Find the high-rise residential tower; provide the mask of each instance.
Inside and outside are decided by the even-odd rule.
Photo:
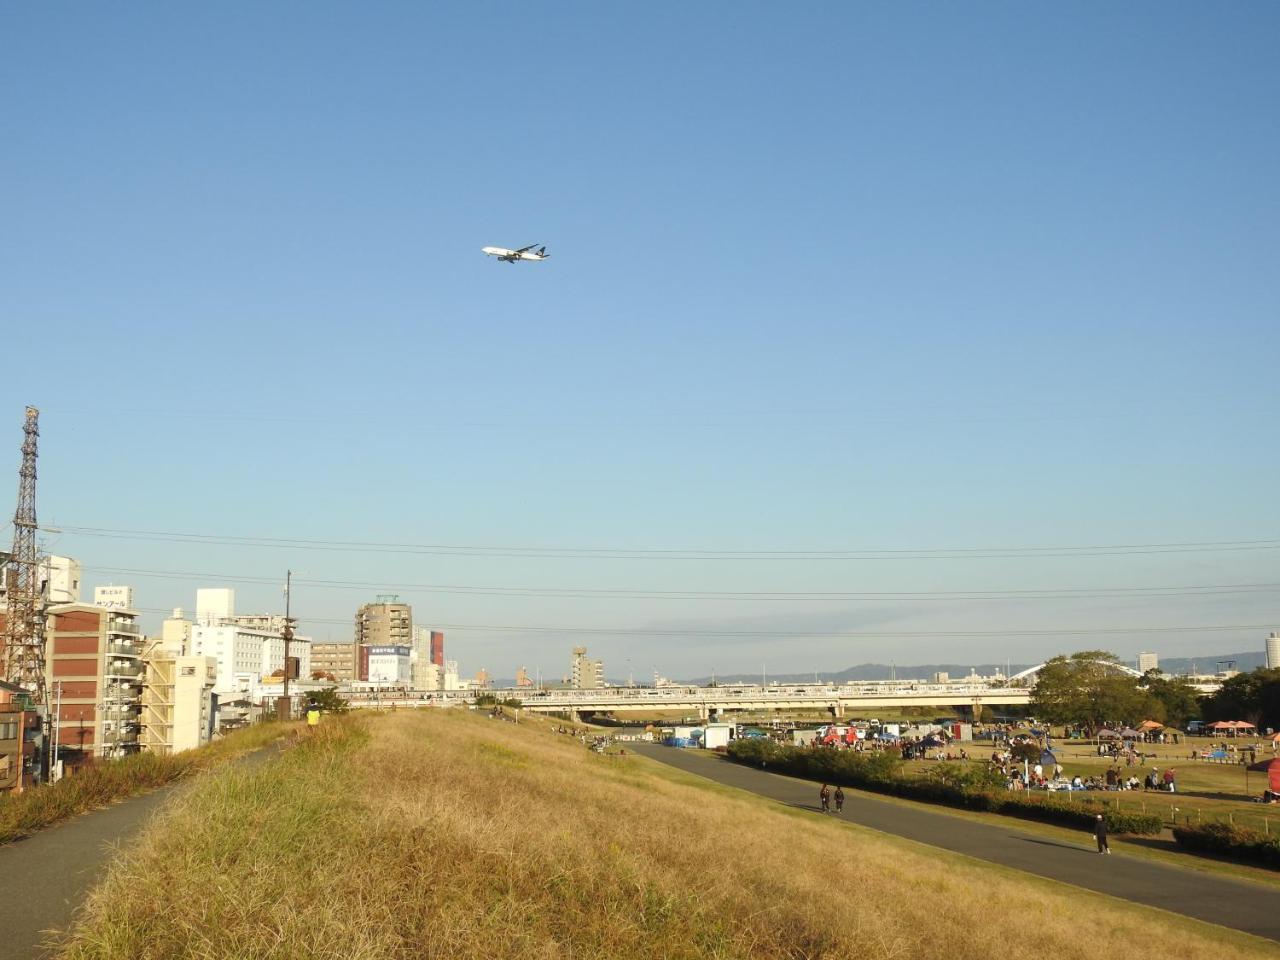
[[[397,595],[378,595],[376,602],[363,604],[357,612],[355,620],[355,641],[356,645],[397,646],[411,646],[413,639],[411,605],[402,603]]]
[[[603,669],[603,664],[601,660],[588,658],[586,646],[573,647],[572,654],[570,684],[575,689],[596,689],[604,686]]]

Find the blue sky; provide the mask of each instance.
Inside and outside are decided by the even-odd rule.
[[[23,403],[42,408],[40,519],[69,527],[402,543],[646,549],[849,550],[1253,540],[1280,537],[1275,437],[1280,349],[1280,117],[1275,4],[889,5],[456,5],[308,3],[9,7],[0,17],[0,296],[11,471],[16,467]],[[1188,597],[959,601],[491,597],[401,589],[423,624],[449,624],[450,656],[508,677],[519,663],[561,674],[573,642],[604,655],[609,674],[757,669],[833,670],[860,661],[1029,659],[1087,645],[1178,654],[1260,648],[1264,631],[1141,634],[1145,626],[1280,625],[1275,591]],[[1280,582],[1277,549],[1090,557],[867,561],[616,560],[325,551],[64,535],[47,543],[84,561],[89,581],[134,582],[143,608],[190,606],[204,574],[280,577],[288,566],[331,581],[607,590],[831,592],[1083,589]],[[299,587],[294,598],[316,637],[346,638],[342,621],[377,590]],[[482,258],[479,246],[546,243],[550,262],[509,266]],[[243,584],[241,608],[279,606],[277,587]],[[1057,638],[1020,630],[1135,630]],[[848,636],[953,631],[1013,636]],[[587,630],[466,630],[477,625]],[[198,573],[186,580],[117,570]]]

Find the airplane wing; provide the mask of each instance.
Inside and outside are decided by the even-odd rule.
[[[535,243],[527,246],[513,252],[519,254],[532,250],[539,245]]]

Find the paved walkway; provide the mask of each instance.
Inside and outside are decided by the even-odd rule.
[[[1145,905],[1152,906],[1280,942],[1280,891],[1273,887],[1116,854],[1099,856],[1091,834],[1082,831],[1079,845],[1040,836],[998,823],[987,824],[877,798],[870,794],[848,789],[841,817],[867,827]],[[818,784],[738,765],[705,752],[638,743],[636,752],[685,771],[819,814]]]
[[[0,899],[0,960],[35,960],[46,955],[39,947],[47,932],[66,930],[91,887],[103,876],[117,848],[125,849],[167,799],[183,787],[182,783],[166,786],[114,805],[79,816],[12,843],[0,845],[0,877],[8,894]],[[277,754],[275,748],[267,748],[232,761],[236,764],[258,764]]]

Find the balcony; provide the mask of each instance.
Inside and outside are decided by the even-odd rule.
[[[109,661],[106,665],[104,675],[108,678],[139,682],[145,671],[133,661],[123,660]]]
[[[108,702],[117,702],[121,701],[136,702],[140,701],[140,682],[134,682],[130,684],[123,684],[117,683],[103,687],[103,699]]]
[[[126,641],[110,640],[106,646],[107,653],[112,656],[136,658],[141,656],[142,648],[141,644]]]
[[[136,621],[130,620],[117,619],[108,622],[107,628],[107,632],[111,634],[123,634],[133,636],[142,636],[142,631]]]

